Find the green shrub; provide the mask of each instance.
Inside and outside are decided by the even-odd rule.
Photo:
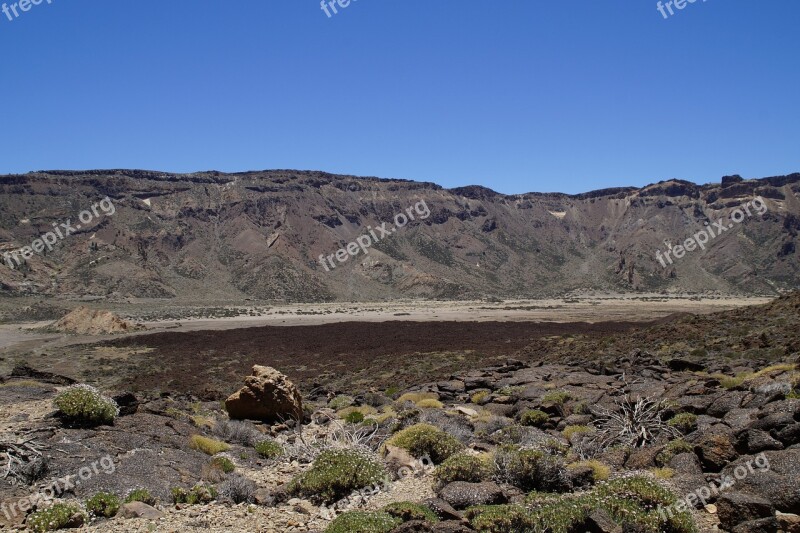
[[[548,422],[550,418],[548,414],[540,410],[527,410],[521,415],[520,419],[520,423],[525,426],[530,426],[539,427]]]
[[[513,445],[504,445],[495,450],[494,458],[495,478],[515,486],[527,492],[535,490],[549,492],[564,492],[570,489],[570,482],[562,458],[550,455],[538,450],[523,449]]]
[[[99,517],[111,518],[117,514],[121,503],[119,498],[115,495],[111,493],[99,492],[87,500],[86,501],[86,510],[93,515]]]
[[[588,426],[582,425],[568,425],[563,429],[562,433],[569,442],[573,442],[573,438],[582,436],[594,432],[594,428]]]
[[[325,530],[325,533],[387,533],[402,524],[402,520],[383,512],[348,511],[342,514],[332,521]]]
[[[131,490],[131,492],[125,497],[124,503],[139,502],[147,504],[152,506],[157,503],[156,499],[152,496],[148,490],[142,488]]]
[[[88,385],[83,384],[71,386],[59,393],[54,400],[54,405],[69,423],[80,425],[91,426],[106,424],[112,424],[119,413],[119,408],[114,400],[103,395],[96,389]]]
[[[171,489],[173,503],[178,504],[187,504],[192,505],[209,503],[215,500],[218,495],[217,490],[212,486],[199,484],[187,490],[183,488],[177,487]]]
[[[328,407],[336,411],[352,406],[355,402],[354,398],[350,396],[346,395],[337,395],[328,403]]]
[[[436,399],[429,398],[427,399],[423,399],[416,403],[416,406],[420,408],[435,409],[440,409],[444,407],[444,404],[440,401]]]
[[[193,435],[190,439],[190,446],[192,449],[200,451],[208,455],[214,455],[221,452],[228,451],[231,446],[221,441],[219,441],[199,435]]]
[[[336,501],[359,489],[385,481],[387,473],[383,465],[370,456],[358,450],[349,450],[333,449],[322,452],[314,461],[310,469],[294,478],[289,484],[287,489],[290,494],[320,500],[325,503]]]
[[[585,461],[581,461],[568,465],[567,469],[576,469],[586,467],[590,467],[593,473],[592,478],[593,483],[596,483],[609,480],[611,472],[610,467],[598,460],[587,460]]]
[[[214,457],[211,462],[211,466],[219,469],[226,474],[232,473],[235,469],[235,464],[231,460],[226,457]]]
[[[656,463],[660,466],[666,466],[669,464],[673,457],[682,453],[694,453],[694,447],[682,439],[670,441],[656,457]]]
[[[468,509],[465,514],[474,528],[481,532],[496,533],[513,533],[546,531],[550,533],[568,533],[574,531],[584,531],[589,515],[596,510],[603,510],[625,531],[640,533],[697,533],[690,512],[674,513],[670,518],[666,512],[662,518],[658,511],[659,507],[667,508],[677,503],[677,498],[668,490],[652,480],[640,476],[616,480],[598,485],[592,491],[553,497],[545,495],[527,498],[528,508],[517,505],[481,506]]]
[[[434,477],[442,484],[447,484],[455,481],[476,482],[480,482],[486,479],[491,475],[491,471],[487,462],[477,457],[465,454],[456,454],[447,459],[434,470]]]
[[[542,402],[549,403],[554,403],[560,405],[564,405],[568,400],[574,399],[571,393],[567,391],[563,390],[557,390],[546,393],[542,398]]]
[[[697,424],[698,416],[691,413],[680,413],[671,418],[668,422],[668,425],[673,427],[685,434],[692,432],[697,428]]]
[[[352,411],[346,415],[344,419],[346,423],[354,424],[358,424],[364,421],[365,417],[363,413],[359,411]]]
[[[413,521],[425,521],[433,523],[440,521],[438,517],[430,508],[420,504],[408,502],[395,502],[384,507],[382,511],[392,516],[400,519],[404,522]]]
[[[61,503],[57,503],[50,507],[39,510],[33,513],[27,518],[26,523],[27,527],[33,532],[38,533],[81,526],[85,520],[85,515],[81,509],[74,505]],[[76,515],[83,515],[83,519],[73,520]]]
[[[281,445],[275,441],[270,439],[266,439],[258,443],[254,447],[255,451],[260,455],[268,459],[274,459],[283,455],[284,451]]]
[[[481,404],[487,401],[491,392],[483,390],[484,391],[479,391],[475,393],[471,396],[471,402],[475,404]]]
[[[464,448],[463,444],[451,435],[430,424],[416,424],[400,431],[394,435],[386,443],[407,450],[413,457],[420,458],[427,455],[435,464],[439,464]]]

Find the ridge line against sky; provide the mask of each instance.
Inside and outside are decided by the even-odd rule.
[[[717,182],[722,175],[769,176],[789,174],[800,168],[799,42],[795,37],[800,3],[790,0],[711,0],[695,3],[665,19],[651,0],[621,5],[575,0],[552,2],[501,0],[490,5],[452,0],[359,1],[329,19],[316,0],[277,0],[269,3],[221,4],[219,0],[118,2],[94,5],[53,0],[10,20],[0,14],[0,44],[7,52],[0,66],[6,104],[0,112],[0,172],[22,173],[41,168],[157,168],[184,173],[199,168],[318,168],[336,174],[397,176],[451,188],[479,184],[505,194],[557,191],[572,194],[619,186],[640,186],[672,178],[701,183]]]

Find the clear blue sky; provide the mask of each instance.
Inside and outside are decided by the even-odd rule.
[[[224,171],[289,168],[430,181],[449,187],[478,183],[506,193],[537,191],[581,192],[604,187],[644,184],[672,177],[707,183],[732,172],[755,178],[800,171],[800,3],[796,0],[698,0],[665,21],[653,1],[539,0],[358,0],[329,20],[316,0],[126,0],[102,1],[46,0],[11,22],[0,12],[0,174],[46,169],[135,168],[183,172],[213,169]]]

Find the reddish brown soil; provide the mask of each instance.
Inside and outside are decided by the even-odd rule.
[[[136,390],[164,390],[202,394],[208,397],[221,397],[237,389],[254,364],[269,365],[281,370],[307,390],[317,384],[344,390],[382,389],[447,378],[453,371],[485,366],[496,360],[507,358],[533,341],[548,336],[581,335],[597,337],[644,328],[649,324],[614,322],[601,323],[449,322],[389,322],[377,323],[350,322],[311,326],[281,327],[271,326],[223,331],[171,332],[140,336],[110,341],[110,345],[129,348],[149,347],[154,350],[129,361],[125,385]]]

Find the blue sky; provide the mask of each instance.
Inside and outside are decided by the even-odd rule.
[[[800,41],[797,37],[800,3],[795,0],[698,0],[665,21],[653,1],[539,0],[359,0],[329,19],[316,0],[160,0],[83,1],[47,0],[12,21],[0,13],[0,174],[45,169],[138,168],[182,172],[213,169],[224,171],[288,168],[432,181],[447,187],[478,184],[506,193],[537,191],[581,192],[604,187],[645,184],[672,177],[707,183],[734,172],[753,178],[800,171]]]

